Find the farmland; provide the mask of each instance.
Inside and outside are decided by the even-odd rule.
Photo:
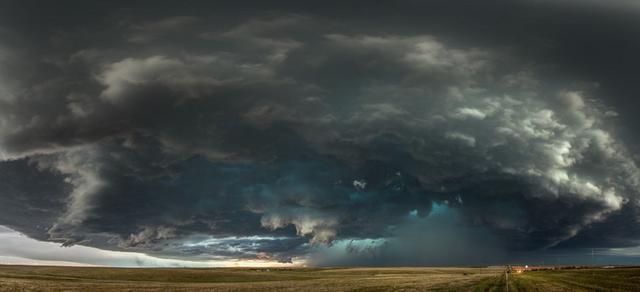
[[[510,291],[640,291],[640,268],[617,268],[615,269],[573,269],[532,271],[519,274],[513,274],[509,279]]]
[[[211,269],[169,268],[156,269],[124,268],[50,267],[45,266],[0,266],[0,291],[505,291],[508,285],[510,291],[631,291],[640,289],[640,269],[593,269],[530,271],[518,274],[510,274],[507,282],[503,268],[311,268],[271,269],[233,268]]]

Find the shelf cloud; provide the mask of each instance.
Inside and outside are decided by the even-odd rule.
[[[363,2],[337,14],[329,3],[306,6],[284,1],[276,10],[258,3],[248,11],[231,3],[195,3],[193,8],[147,2],[86,4],[82,2],[28,3],[9,1],[2,5],[0,68],[0,224],[34,239],[184,260],[263,260],[324,265],[373,264],[439,264],[491,263],[512,258],[517,254],[593,248],[629,248],[638,246],[640,237],[640,170],[637,165],[638,120],[633,111],[640,88],[632,80],[639,64],[637,35],[639,10],[628,1],[614,1],[609,5],[572,1],[464,2],[468,10],[444,1],[377,4]],[[467,252],[448,259],[440,257],[438,238]],[[596,29],[591,21],[597,17],[606,23]]]

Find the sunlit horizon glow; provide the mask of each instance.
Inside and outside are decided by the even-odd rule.
[[[79,245],[64,247],[57,243],[38,241],[6,227],[0,225],[0,260],[0,264],[7,265],[42,265],[92,267],[140,267],[173,268],[179,267],[202,268],[265,267],[305,267],[304,262],[297,260],[293,263],[285,263],[256,259],[250,259],[208,260],[198,260],[200,261],[162,258],[136,252],[112,251]]]

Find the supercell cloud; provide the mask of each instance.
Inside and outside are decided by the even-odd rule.
[[[245,9],[229,3],[178,5],[73,2],[47,3],[8,1],[2,4],[0,63],[0,224],[38,240],[192,260],[263,260],[324,265],[348,264],[473,264],[515,259],[517,255],[586,248],[626,248],[640,245],[640,170],[637,165],[638,124],[632,108],[640,88],[632,83],[640,61],[636,53],[639,7],[623,0],[609,5],[576,1],[462,2],[467,8],[439,1],[421,4],[409,1],[387,6],[363,2],[346,5],[314,4],[307,7],[285,2],[270,7],[257,3]],[[597,28],[591,23],[595,18],[606,23]]]

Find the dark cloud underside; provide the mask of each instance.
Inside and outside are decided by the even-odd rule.
[[[448,1],[347,4],[282,2],[276,4],[115,2],[101,3],[66,1],[51,3],[6,1],[0,4],[0,173],[0,223],[40,240],[199,259],[264,259],[285,262],[298,258],[316,264],[461,264],[513,259],[524,253],[563,249],[636,247],[640,238],[637,155],[637,85],[639,6],[630,0],[607,3],[568,1]],[[448,245],[460,256],[440,257]],[[412,258],[405,251],[430,250]]]

